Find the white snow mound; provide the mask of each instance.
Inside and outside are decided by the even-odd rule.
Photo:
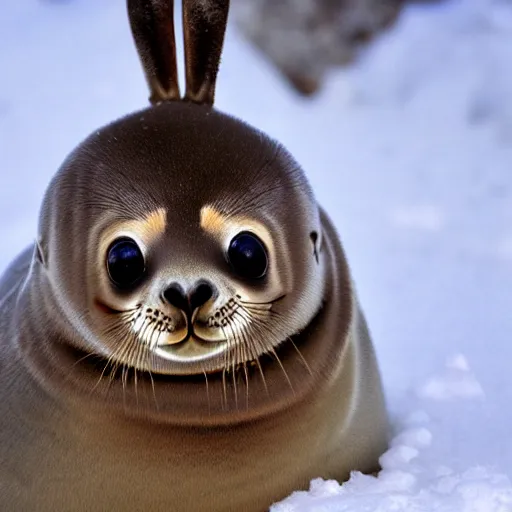
[[[349,481],[341,485],[333,480],[316,479],[311,481],[309,491],[297,491],[283,501],[271,507],[270,512],[468,512],[512,512],[512,486],[508,477],[488,467],[476,466],[461,471],[451,468],[442,447],[454,433],[441,425],[446,420],[453,425],[453,418],[447,418],[451,411],[459,420],[456,430],[464,431],[474,426],[484,404],[482,388],[472,373],[464,356],[459,354],[448,360],[445,371],[441,375],[433,377],[420,387],[412,401],[418,409],[403,419],[398,433],[391,442],[389,450],[379,458],[383,470],[376,477],[353,471]],[[442,410],[443,404],[451,402],[452,407]],[[440,414],[446,416],[438,421],[434,418]],[[466,402],[461,412],[461,400]],[[459,407],[453,408],[454,402],[458,403]]]

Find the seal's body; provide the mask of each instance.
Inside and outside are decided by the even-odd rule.
[[[97,510],[261,510],[317,477],[345,479],[351,470],[373,471],[386,443],[387,421],[372,347],[349,276],[345,258],[329,219],[317,209],[301,172],[284,149],[248,126],[239,144],[240,122],[203,107],[177,103],[162,105],[134,115],[96,133],[69,157],[49,188],[42,211],[39,242],[35,248],[24,253],[8,272],[1,283],[1,388],[4,392],[0,404],[1,502],[13,510],[88,510],[93,503]],[[282,282],[256,285],[280,288],[274,294],[286,296],[273,306],[274,317],[258,316],[277,333],[288,311],[297,327],[267,354],[258,354],[259,367],[242,359],[230,372],[210,370],[177,376],[173,364],[187,364],[157,355],[145,366],[138,357],[139,371],[105,369],[112,352],[107,351],[112,339],[112,322],[126,297],[117,300],[102,290],[102,246],[102,231],[110,235],[114,225],[125,235],[133,219],[149,219],[148,223],[130,228],[143,237],[146,232],[163,228],[154,241],[144,240],[153,252],[150,285],[159,280],[157,267],[185,268],[181,256],[194,263],[188,271],[220,281],[207,267],[221,267],[210,225],[223,222],[221,214],[206,223],[200,213],[210,204],[234,223],[238,217],[275,223],[272,260]],[[151,212],[165,210],[165,228],[151,217]],[[207,156],[214,142],[219,150],[214,159]],[[198,122],[203,126],[200,137],[193,136]],[[309,305],[299,317],[301,299]],[[308,282],[317,283],[318,292],[309,288]],[[316,246],[308,234],[317,232]]]
[[[70,154],[48,188],[41,212],[37,242],[13,263],[0,283],[0,510],[229,511],[260,512],[315,477],[345,479],[351,470],[374,471],[386,446],[388,426],[377,365],[340,243],[326,215],[320,210],[299,165],[282,146],[257,130],[210,107],[228,3],[222,0],[203,12],[206,3],[184,0],[185,21],[195,26],[186,40],[188,51],[198,52],[212,37],[214,50],[205,60],[188,58],[188,72],[192,75],[186,101],[178,101],[175,74],[157,45],[171,33],[163,24],[173,3],[130,0],[133,26],[138,35],[155,106],[129,116],[95,132]],[[216,22],[217,30],[203,30]]]
[[[134,510],[189,512],[234,511],[261,512],[296,489],[307,488],[309,480],[320,476],[344,481],[351,470],[372,471],[377,469],[377,458],[385,450],[387,426],[373,353],[362,318],[355,308],[350,330],[345,339],[336,332],[337,300],[318,319],[316,338],[310,342],[330,341],[332,372],[315,367],[316,376],[300,400],[258,420],[220,426],[188,427],[171,425],[161,422],[137,420],[109,410],[108,402],[91,407],[76,397],[63,395],[73,392],[66,387],[66,371],[72,371],[72,366],[61,368],[51,385],[63,387],[51,393],[33,378],[13,343],[19,328],[13,312],[21,281],[17,290],[2,305],[2,346],[0,379],[3,391],[0,420],[0,503],[8,510],[37,510],[42,512],[60,510],[86,511],[93,510],[123,511]],[[47,333],[35,324],[36,341]],[[295,385],[301,387],[301,377],[296,376]],[[27,253],[20,263],[29,261]],[[280,385],[286,389],[286,381],[282,379]],[[331,328],[337,335],[328,335]],[[47,312],[49,321],[54,313]]]

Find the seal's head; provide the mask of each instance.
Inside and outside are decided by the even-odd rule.
[[[45,278],[51,286],[56,305],[78,335],[70,341],[85,352],[99,355],[114,364],[169,375],[200,374],[222,371],[256,360],[305,328],[321,307],[324,280],[319,210],[300,168],[283,147],[252,127],[212,108],[215,79],[227,16],[227,2],[184,2],[187,79],[186,101],[179,101],[172,30],[168,23],[172,18],[172,2],[129,2],[132,27],[152,93],[153,106],[114,123],[94,133],[71,154],[49,188],[41,217],[39,251]]]
[[[59,307],[80,335],[76,341],[82,348],[118,363],[162,373],[185,374],[212,372],[256,359],[303,329],[320,309],[323,289],[320,218],[317,207],[299,166],[280,145],[244,123],[204,106],[170,101],[132,115],[98,131],[74,151],[55,178],[46,197],[40,228],[41,251],[44,257],[47,275]]]

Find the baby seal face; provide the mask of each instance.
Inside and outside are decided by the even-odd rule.
[[[253,361],[284,343],[308,325],[321,306],[323,291],[322,233],[316,204],[299,166],[282,147],[258,131],[234,119],[204,107],[179,103],[166,103],[131,116],[99,131],[83,143],[66,161],[48,191],[40,225],[40,244],[44,262],[44,278],[49,280],[59,308],[81,337],[69,341],[79,348],[120,365],[167,374],[200,374],[224,370]],[[58,202],[58,210],[46,206]]]

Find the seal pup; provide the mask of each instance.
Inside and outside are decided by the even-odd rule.
[[[0,506],[2,510],[215,511],[260,512],[316,477],[346,479],[352,470],[374,471],[387,444],[388,424],[377,364],[341,245],[330,221],[318,205],[298,163],[279,143],[244,123],[213,109],[215,82],[227,18],[228,2],[183,1],[187,80],[184,100],[179,99],[172,22],[172,2],[128,1],[130,20],[150,89],[153,106],[98,130],[70,154],[49,186],[41,210],[37,241],[10,266],[0,283]]]

